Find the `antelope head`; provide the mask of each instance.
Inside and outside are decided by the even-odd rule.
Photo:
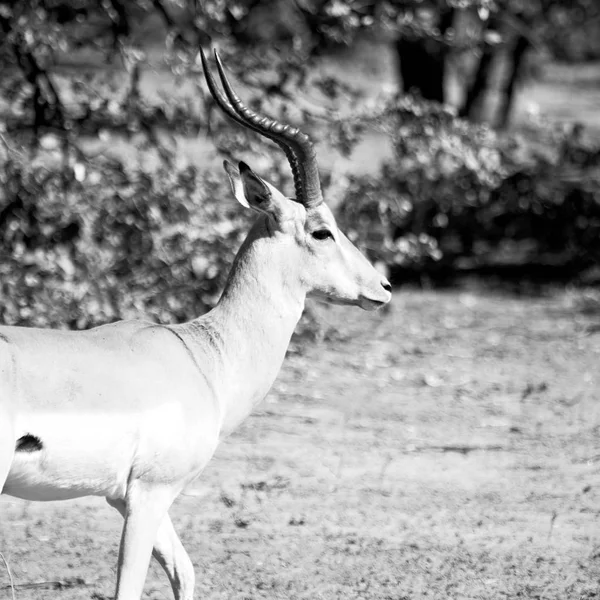
[[[339,229],[331,211],[324,202],[321,189],[315,149],[311,140],[306,134],[291,126],[257,114],[245,106],[228,81],[216,50],[215,55],[218,73],[224,90],[219,89],[209,69],[206,57],[201,49],[201,57],[208,87],[217,105],[231,118],[239,124],[275,142],[284,152],[292,170],[296,197],[291,199],[286,197],[277,189],[258,175],[242,161],[237,168],[226,160],[224,164],[235,197],[239,203],[260,213],[262,217],[250,233],[250,238],[268,238],[279,243],[278,252],[286,256],[288,274],[293,274],[305,294],[319,297],[333,303],[355,305],[367,310],[377,309],[391,300],[391,286],[385,277],[381,275]]]

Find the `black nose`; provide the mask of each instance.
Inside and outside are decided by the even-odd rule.
[[[392,288],[391,284],[386,280],[388,279],[383,279],[381,282],[382,287],[387,291],[391,293],[392,292]]]

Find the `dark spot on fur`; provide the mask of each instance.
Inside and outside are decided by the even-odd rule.
[[[31,452],[40,451],[43,446],[41,440],[36,436],[29,434],[27,434],[20,437],[17,441],[15,450],[23,452]]]

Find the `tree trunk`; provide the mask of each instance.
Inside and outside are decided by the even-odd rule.
[[[519,35],[509,56],[509,64],[510,72],[503,87],[500,91],[500,101],[499,114],[497,124],[498,128],[504,128],[508,125],[514,102],[514,96],[524,56],[529,46],[529,40],[521,35]]]
[[[446,66],[447,45],[432,39],[415,39],[399,38],[395,45],[399,61],[399,70],[405,93],[415,89],[425,99],[443,103],[445,99],[444,85]],[[441,13],[439,21],[439,30],[442,35],[452,26],[454,18],[454,8],[449,8]]]
[[[493,75],[492,68],[493,61],[495,54],[495,50],[493,46],[484,42],[482,48],[482,53],[478,67],[474,78],[468,87],[464,103],[459,112],[459,116],[468,118],[475,121],[482,121],[484,117],[483,108],[484,110],[485,95],[490,86],[491,80]],[[497,30],[496,23],[490,20],[487,31],[493,31]]]

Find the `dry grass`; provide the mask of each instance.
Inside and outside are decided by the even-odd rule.
[[[598,387],[599,336],[587,333],[591,317],[573,310],[567,297],[530,300],[457,293],[397,293],[390,314],[367,314],[351,309],[330,309],[324,315],[338,335],[289,358],[271,395],[240,431],[223,444],[192,496],[182,497],[171,512],[197,569],[197,596],[208,600],[257,598],[440,599],[529,598],[552,600],[597,598],[600,575],[600,459]],[[19,600],[48,598],[48,587],[18,587],[38,582],[74,582],[50,592],[55,600],[111,597],[120,525],[117,515],[99,500],[34,505],[5,498],[1,500],[0,548],[12,564]],[[165,576],[153,566],[147,582],[148,598],[171,598]]]
[[[594,316],[598,317],[600,314],[600,290],[596,288],[585,287],[583,288],[576,288],[569,291],[566,295],[566,300],[568,304],[574,311],[591,317]]]

